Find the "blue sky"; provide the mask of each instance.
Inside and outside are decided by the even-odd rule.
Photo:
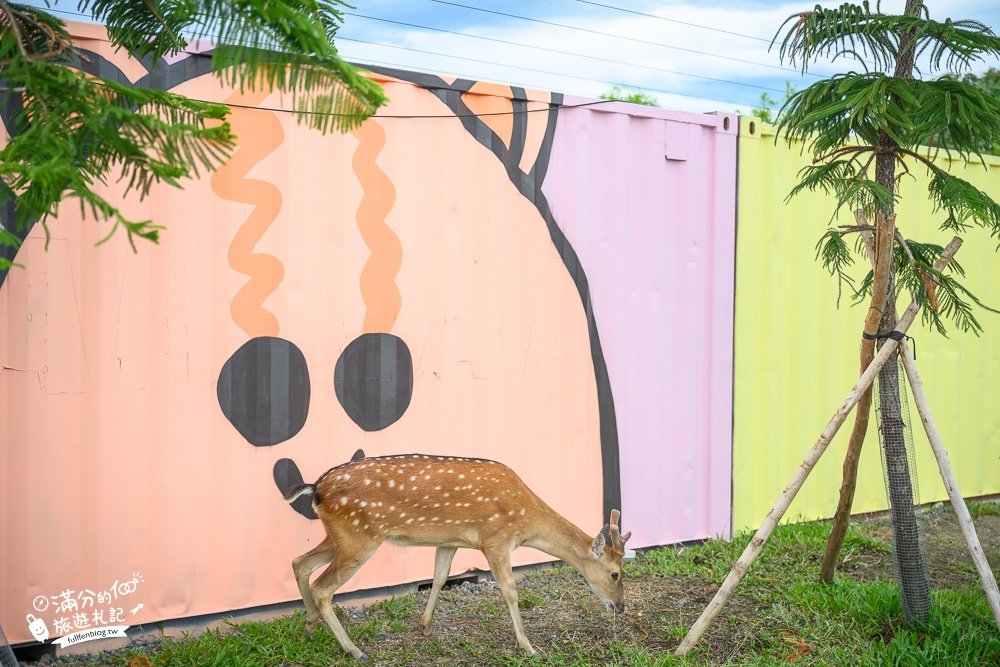
[[[787,2],[698,0],[549,0],[519,1],[479,0],[354,0],[357,9],[348,9],[337,46],[350,61],[384,65],[595,97],[615,85],[652,94],[663,107],[696,111],[750,109],[758,104],[762,92],[781,102],[787,82],[800,87],[815,81],[816,76],[858,67],[850,60],[817,64],[806,77],[787,63],[782,67],[775,49],[769,50],[770,40],[786,16],[813,8],[815,1]],[[995,0],[927,0],[932,19],[977,19],[1000,33],[1000,4]],[[884,0],[882,11],[899,12],[905,0]],[[59,11],[76,11],[76,1],[62,0],[53,6]],[[994,61],[975,65],[975,72],[1000,64]],[[66,13],[63,18],[82,18]],[[839,0],[824,4],[837,6]]]

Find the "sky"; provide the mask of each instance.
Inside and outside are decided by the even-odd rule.
[[[859,69],[862,65],[851,59],[811,64],[806,75],[790,63],[782,63],[771,40],[787,17],[814,8],[816,1],[780,2],[762,0],[507,0],[353,0],[356,9],[347,9],[336,43],[343,57],[351,62],[400,68],[593,97],[614,87],[647,93],[662,107],[690,111],[740,111],[747,114],[760,105],[763,93],[779,104],[785,100],[787,84],[801,88],[831,73]],[[976,19],[1000,34],[1000,3],[996,0],[925,0],[932,19]],[[62,0],[52,4],[60,18],[81,20],[75,0]],[[906,0],[883,0],[882,12],[901,12]],[[1000,64],[996,59],[974,65],[977,74]],[[838,6],[841,0],[831,0],[825,6]]]

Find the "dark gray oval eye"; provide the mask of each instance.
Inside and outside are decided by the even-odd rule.
[[[617,572],[610,573],[613,580],[617,581],[619,577],[619,573]]]

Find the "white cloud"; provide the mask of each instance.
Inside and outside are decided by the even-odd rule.
[[[461,0],[466,4],[573,26],[594,32],[574,30],[432,3],[406,0],[406,10],[393,13],[394,0],[382,0],[368,11],[361,3],[356,13],[389,18],[430,26],[447,26],[452,30],[498,40],[492,41],[404,27],[348,16],[342,35],[452,56],[446,57],[343,41],[339,45],[345,57],[362,62],[392,63],[402,67],[597,97],[616,84],[642,89],[658,98],[662,106],[700,111],[741,109],[748,111],[766,88],[773,99],[783,100],[784,85],[787,80],[801,87],[817,79],[813,76],[803,77],[794,69],[780,70],[777,47],[768,51],[770,38],[787,17],[814,5],[796,1],[775,6],[746,2],[738,5],[683,1],[648,3],[638,10],[674,21],[632,15],[570,1],[542,4]],[[988,23],[1000,15],[986,0],[959,0],[932,4],[933,18],[977,16]],[[811,73],[825,75],[848,67],[847,61],[810,66]],[[500,40],[604,58],[600,60],[504,44]],[[663,71],[669,70],[758,86],[764,89],[715,82]],[[764,39],[753,39],[685,25],[676,22],[707,26]],[[623,6],[622,0],[601,0],[605,4]],[[631,37],[623,39],[601,35],[597,32]],[[886,2],[883,11],[898,10]]]

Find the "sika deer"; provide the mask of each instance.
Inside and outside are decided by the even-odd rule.
[[[307,613],[306,635],[310,638],[321,618],[330,627],[343,649],[361,660],[366,657],[352,642],[334,613],[332,596],[375,552],[383,540],[402,546],[437,546],[431,594],[419,625],[425,635],[430,634],[435,605],[458,547],[482,550],[512,616],[517,642],[524,651],[536,654],[525,633],[519,613],[516,588],[510,560],[511,551],[522,545],[539,549],[577,568],[610,611],[624,611],[624,589],[620,565],[630,533],[621,536],[618,525],[620,513],[615,509],[604,529],[593,539],[556,512],[531,491],[509,467],[493,461],[455,457],[409,455],[366,458],[359,452],[353,460],[325,472],[314,484],[295,487],[284,496],[287,503],[311,492],[313,506],[328,535],[318,546],[293,560],[293,568]],[[310,585],[310,574],[328,562],[330,566]]]

